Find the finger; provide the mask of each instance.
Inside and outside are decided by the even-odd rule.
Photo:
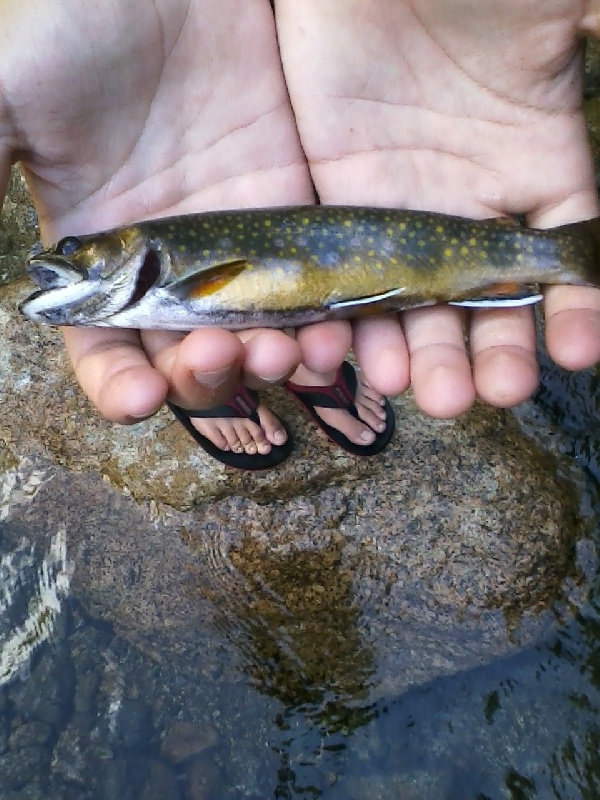
[[[241,380],[241,373],[244,356],[244,346],[238,337],[232,332],[214,328],[202,328],[186,334],[168,331],[142,331],[142,342],[153,366],[164,376],[168,383],[170,400],[185,408],[201,410],[216,406],[228,400]]]
[[[470,363],[465,348],[463,328],[463,317],[458,310],[447,306],[439,306],[432,309],[418,309],[405,313],[404,328],[411,364],[411,381],[416,403],[425,413],[438,418],[451,418],[467,410],[475,399],[475,388],[472,377]]]
[[[600,290],[573,286],[550,287],[546,290],[544,306],[546,325],[546,341],[549,354],[556,363],[569,370],[577,370],[590,367],[600,361]]]
[[[336,371],[349,352],[352,342],[352,329],[348,322],[325,322],[306,326],[297,331],[297,340],[301,349],[301,358],[303,365],[312,371],[323,374]]]
[[[390,396],[399,394],[406,390],[410,382],[410,367],[408,351],[404,334],[400,325],[398,317],[394,316],[379,316],[357,321],[354,326],[353,348],[364,378],[373,389],[382,394]]]
[[[167,391],[167,382],[151,365],[143,350],[137,332],[123,329],[103,329],[69,328],[63,330],[66,346],[74,368],[75,374],[83,390],[102,415],[114,422],[129,424],[151,415],[163,404]]]
[[[244,345],[245,353],[243,368],[244,382],[252,388],[258,389],[281,382],[290,376],[295,370],[300,362],[302,354],[300,346],[294,338],[279,330],[256,329],[238,333],[240,338]]]
[[[475,312],[472,317],[470,335],[472,360],[475,385],[478,395],[485,401],[494,406],[504,408],[515,406],[531,395],[538,383],[538,373],[534,316],[530,308],[517,308],[509,310],[488,310]]]
[[[600,361],[600,290],[574,286],[547,287],[545,292],[544,309],[546,324],[546,341],[549,354],[555,362],[566,369],[575,370],[589,367]],[[528,215],[528,223],[535,227],[548,228],[575,220],[592,218],[600,212],[592,163],[586,151],[586,162],[579,171],[582,190],[571,194],[564,202],[541,208]]]

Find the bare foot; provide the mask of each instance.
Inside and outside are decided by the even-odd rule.
[[[257,410],[261,425],[257,424],[248,418],[192,418],[192,423],[198,432],[209,439],[214,445],[224,451],[230,451],[237,454],[245,453],[249,455],[265,455],[269,453],[273,445],[278,446],[283,445],[287,439],[287,435],[278,418],[268,407],[261,403]]]
[[[384,406],[385,398],[373,389],[362,377],[360,372],[357,372],[357,386],[355,404],[361,420],[358,420],[345,409],[316,407],[316,411],[324,422],[330,426],[336,428],[352,442],[358,445],[369,445],[373,443],[377,435],[386,429],[386,412]],[[335,380],[335,373],[326,375],[312,372],[301,364],[292,377],[292,382],[306,386],[331,386]]]

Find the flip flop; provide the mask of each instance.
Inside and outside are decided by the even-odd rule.
[[[167,405],[178,420],[185,428],[199,445],[211,456],[227,466],[242,470],[254,471],[273,468],[283,462],[292,453],[293,443],[290,433],[284,423],[280,420],[282,426],[286,431],[288,440],[282,445],[272,445],[269,454],[259,454],[235,453],[220,449],[194,427],[191,418],[247,418],[260,425],[260,421],[257,412],[259,393],[244,386],[240,386],[233,398],[227,403],[209,410],[199,411],[193,411],[185,409],[167,401]]]
[[[342,433],[337,429],[325,423],[316,410],[317,407],[346,409],[355,419],[360,419],[355,403],[357,380],[355,369],[345,360],[338,371],[334,384],[326,387],[314,386],[305,386],[288,381],[283,385],[305,408],[318,426],[327,436],[330,440],[351,454],[357,456],[372,456],[381,452],[389,442],[395,429],[395,418],[393,409],[387,398],[385,398],[386,422],[386,429],[377,435],[373,443],[369,445],[358,445],[352,442]]]

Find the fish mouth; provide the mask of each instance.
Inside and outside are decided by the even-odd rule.
[[[88,275],[86,270],[77,266],[70,261],[54,254],[45,254],[32,257],[27,266],[27,272],[32,281],[37,285],[40,290],[51,290],[61,288],[75,284],[87,279]]]
[[[55,255],[33,258],[28,265],[28,272],[39,288],[19,305],[20,312],[30,320],[52,325],[94,326],[139,302],[160,280],[162,266],[160,257],[155,249],[148,247],[133,256],[111,275],[110,279],[90,277],[90,271],[75,267],[72,263]]]
[[[99,281],[81,281],[57,288],[44,288],[36,290],[19,305],[19,310],[27,319],[52,325],[71,324],[72,314],[72,309],[80,307],[82,303],[91,298],[97,293],[99,286]]]

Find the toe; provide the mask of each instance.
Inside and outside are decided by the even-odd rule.
[[[207,420],[196,418],[192,418],[192,423],[196,430],[212,442],[215,446],[224,451],[230,451],[230,445],[220,429],[216,420]]]
[[[262,404],[258,410],[259,417],[264,431],[264,435],[269,442],[274,445],[279,446],[283,445],[287,439],[287,433],[280,420],[272,411]]]

